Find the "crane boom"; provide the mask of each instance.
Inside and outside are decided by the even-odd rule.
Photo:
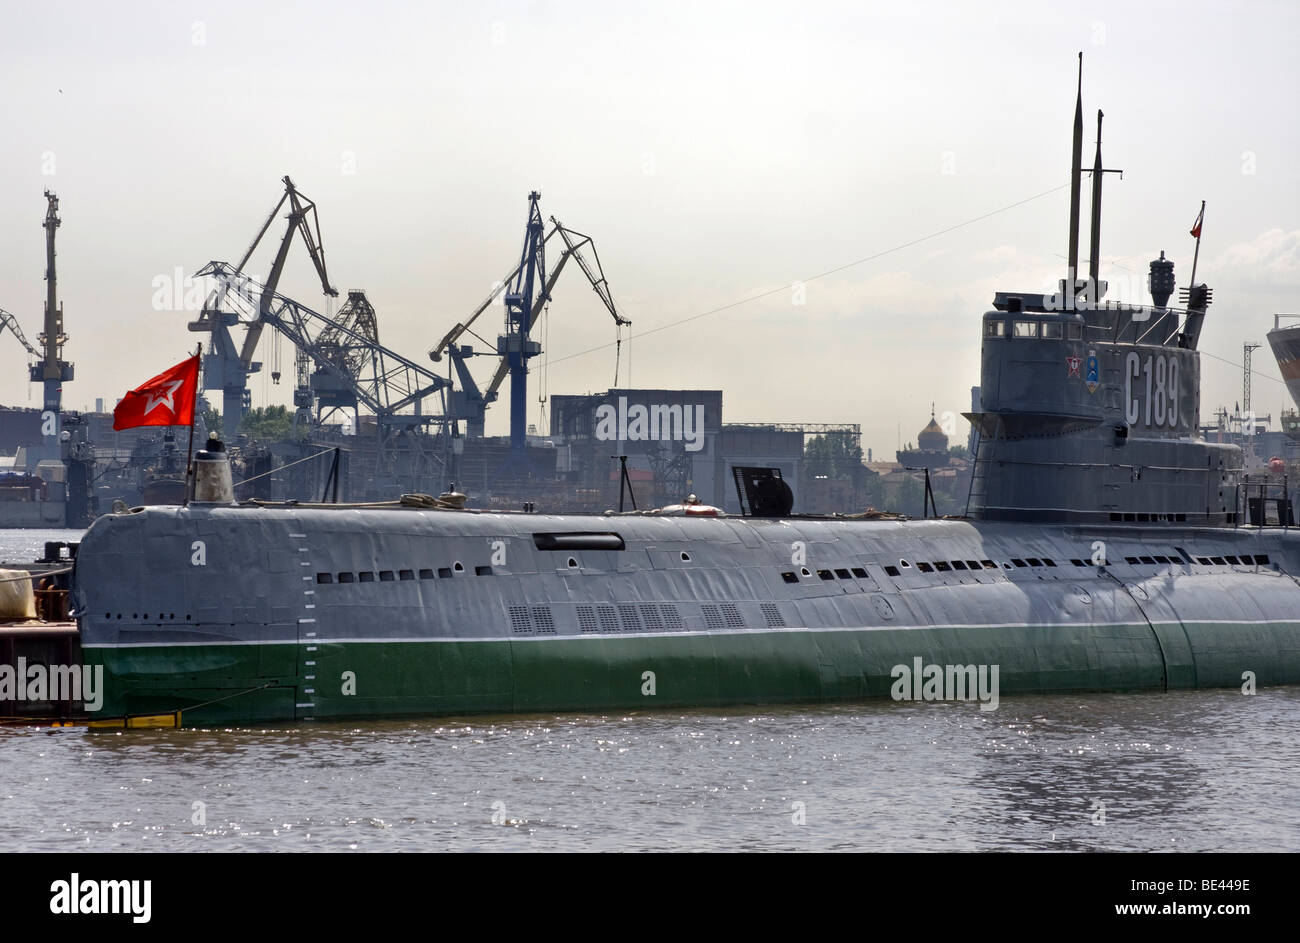
[[[373,330],[363,319],[336,319],[319,313],[262,285],[234,270],[229,263],[213,261],[199,271],[196,276],[211,276],[226,284],[226,290],[235,289],[230,296],[237,299],[257,299],[259,317],[290,340],[298,350],[305,352],[314,362],[318,370],[353,392],[358,402],[382,419],[391,419],[406,408],[416,406],[426,397],[441,391],[449,384],[446,379],[380,345],[372,338]],[[336,355],[339,346],[351,344],[367,352],[352,369]],[[322,335],[333,339],[327,345],[319,342]]]
[[[286,191],[248,250],[236,271],[240,274],[279,210],[287,200],[292,208],[288,216],[289,223],[265,284],[265,290],[273,295],[277,289],[294,233],[300,232],[320,279],[323,291],[327,296],[336,297],[339,291],[330,286],[326,269],[317,213],[315,204],[297,191],[288,175],[282,178]],[[259,307],[258,319],[249,324],[239,358],[246,368],[250,367],[271,301],[265,297]]]
[[[315,204],[298,191],[288,175],[282,178],[285,190],[235,267],[225,263],[216,285],[206,299],[199,317],[188,325],[190,331],[211,333],[211,346],[203,361],[204,389],[221,389],[223,423],[229,434],[234,434],[248,405],[247,377],[260,370],[261,364],[252,360],[262,331],[269,298],[258,301],[256,309],[243,318],[222,308],[236,284],[245,290],[249,283],[243,276],[250,259],[284,206],[289,203],[288,223],[266,285],[274,295],[295,232],[301,232],[326,294],[335,297],[338,292],[329,285]],[[237,345],[229,330],[240,323],[245,324],[246,332],[242,345]],[[296,401],[301,391],[295,391]]]
[[[18,341],[33,358],[40,358],[40,354],[27,340],[16,318],[10,313],[0,308],[0,332],[5,327],[9,328]]]
[[[566,228],[552,215],[551,219],[566,245],[567,253],[573,255],[591,284],[593,289],[610,312],[618,326],[629,326],[632,322],[620,315],[615,306],[593,240],[589,236]],[[599,278],[592,270],[580,250],[585,245],[590,246]],[[573,235],[581,238],[576,244],[569,238]]]
[[[528,360],[541,353],[541,345],[529,336],[550,299],[557,281],[568,260],[573,257],[619,328],[632,323],[618,312],[591,236],[564,227],[553,215],[548,230],[543,222],[539,208],[540,193],[529,193],[529,215],[524,244],[518,263],[464,322],[455,324],[429,353],[430,360],[438,362],[449,352],[462,389],[453,392],[452,401],[458,408],[454,419],[467,421],[470,436],[482,434],[485,407],[495,400],[507,376],[511,376],[511,455],[506,465],[526,474],[525,443],[526,380]],[[464,358],[475,354],[469,347],[460,348],[457,341],[503,293],[506,311],[505,333],[497,337],[497,366],[481,395],[469,375]],[[545,246],[557,233],[564,245],[555,267],[548,273],[545,262]],[[590,262],[582,251],[589,246],[591,254]]]

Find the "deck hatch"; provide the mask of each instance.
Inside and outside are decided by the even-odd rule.
[[[619,534],[611,532],[602,533],[594,532],[540,532],[532,534],[534,545],[538,550],[549,551],[598,550],[619,551],[625,550],[625,542]]]

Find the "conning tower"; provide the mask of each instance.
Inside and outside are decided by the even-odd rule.
[[[1173,263],[1162,256],[1151,263],[1150,285],[1155,304],[1132,304],[1105,300],[1107,283],[1098,279],[1102,169],[1100,146],[1102,113],[1098,112],[1096,159],[1092,171],[1092,213],[1089,278],[1078,279],[1077,238],[1082,120],[1081,94],[1076,106],[1072,171],[1070,252],[1067,273],[1055,294],[998,292],[982,322],[981,411],[967,414],[979,433],[968,513],[982,519],[1050,522],[1231,525],[1237,523],[1242,456],[1238,447],[1205,442],[1199,435],[1200,383],[1197,343],[1211,292],[1203,285],[1191,284],[1185,309],[1166,307],[1174,283]],[[1200,218],[1192,232],[1199,240]]]

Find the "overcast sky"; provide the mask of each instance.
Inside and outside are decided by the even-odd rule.
[[[1084,51],[1085,165],[1091,165],[1096,109],[1103,112],[1106,176],[1101,256],[1113,297],[1145,296],[1146,263],[1165,249],[1185,285],[1193,262],[1190,229],[1202,199],[1208,201],[1198,276],[1216,290],[1204,333],[1202,417],[1240,399],[1242,342],[1263,342],[1274,312],[1300,312],[1300,122],[1295,117],[1300,6],[1294,3],[618,3],[501,1],[480,3],[3,3],[0,62],[5,124],[0,170],[0,306],[16,315],[33,344],[42,327],[45,188],[60,194],[59,283],[76,380],[64,389],[68,409],[107,402],[185,356],[198,337],[184,328],[194,312],[155,309],[156,279],[240,256],[281,194],[285,173],[318,205],[330,278],[338,289],[364,288],[378,313],[381,341],[418,361],[518,260],[530,189],[541,190],[543,212],[594,237],[617,305],[634,323],[619,377],[638,387],[723,389],[725,421],[861,422],[864,447],[888,458],[937,412],[961,413],[978,378],[979,318],[997,290],[1052,291],[1065,266],[1070,142],[1078,51]],[[606,390],[614,381],[614,324],[574,267],[558,283],[549,319],[547,383],[552,394]],[[25,353],[0,336],[0,403],[38,406],[41,391],[25,380]],[[1274,415],[1290,402],[1268,347],[1256,352],[1255,411]],[[272,386],[270,331],[260,349],[268,370],[251,382],[253,405],[292,402],[292,351],[281,350],[282,384]],[[318,279],[298,245],[280,291],[324,311]],[[494,308],[477,325],[492,341],[503,318]],[[508,430],[505,389],[488,432]],[[266,244],[248,267],[265,274],[275,247]],[[670,328],[676,322],[767,292],[767,296]],[[534,360],[530,423],[543,365]]]

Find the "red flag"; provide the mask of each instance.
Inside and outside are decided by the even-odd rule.
[[[1190,232],[1192,236],[1198,239],[1200,239],[1204,212],[1204,203]]]
[[[128,392],[114,410],[114,431],[143,426],[193,426],[200,357],[195,355]]]

